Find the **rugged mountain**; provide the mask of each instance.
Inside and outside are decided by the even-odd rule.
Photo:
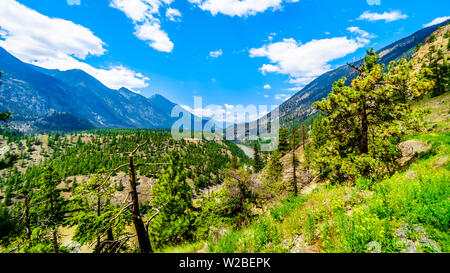
[[[281,126],[286,127],[290,127],[302,122],[316,113],[316,111],[313,106],[314,102],[318,101],[326,97],[332,89],[333,83],[343,77],[347,78],[348,83],[356,77],[355,71],[345,65],[322,75],[310,83],[284,103],[279,106],[280,120]],[[381,56],[380,62],[387,65],[393,60],[401,58],[411,58],[414,53],[417,44],[421,44],[440,26],[446,25],[449,21],[437,25],[431,26],[420,30],[411,35],[392,44],[376,52]],[[243,126],[247,129],[257,126],[256,122],[238,125]],[[259,120],[259,124],[265,124],[268,118],[265,116]],[[237,139],[241,139],[245,136],[240,135]]]
[[[124,88],[117,90],[110,89],[93,77],[81,70],[70,70],[66,71],[50,70],[30,65],[22,62],[0,47],[0,68],[3,72],[0,89],[0,111],[12,111],[15,115],[10,125],[23,131],[38,130],[75,130],[95,128],[170,128],[175,119],[170,116],[172,108],[176,105],[159,94],[148,98]]]

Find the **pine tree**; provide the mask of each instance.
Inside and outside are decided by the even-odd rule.
[[[253,163],[254,161],[254,171],[255,173],[259,173],[264,167],[264,163],[258,148],[258,144],[255,143],[253,147],[254,154],[254,158]]]
[[[152,203],[153,207],[159,210],[159,215],[151,222],[150,230],[152,237],[156,242],[157,246],[165,245],[183,241],[190,238],[191,234],[191,227],[193,219],[191,219],[191,213],[193,209],[192,202],[192,188],[187,182],[187,173],[182,163],[178,154],[173,154],[170,158],[170,163],[152,189],[153,195]]]
[[[224,211],[225,209],[226,216],[231,217],[237,220],[237,226],[243,226],[251,215],[251,210],[255,203],[256,199],[256,195],[252,192],[251,187],[252,180],[251,175],[244,170],[240,169],[235,171],[231,171],[227,174],[227,178],[225,183],[224,188],[223,198],[221,206]]]
[[[40,227],[51,231],[52,237],[52,248],[55,253],[59,253],[58,232],[58,228],[64,221],[65,215],[67,211],[65,199],[61,195],[61,190],[57,188],[63,178],[60,175],[51,164],[44,168],[39,184],[39,189],[33,194],[33,198],[31,202],[32,211],[33,215],[37,218],[36,223]]]
[[[437,49],[433,44],[429,49],[429,50],[426,56],[427,62],[422,67],[422,73],[426,75],[426,77],[434,82],[434,85],[431,91],[431,96],[433,97],[438,96],[450,90],[450,65],[444,52],[444,47]]]
[[[360,74],[348,87],[344,78],[334,83],[332,91],[327,98],[315,104],[316,108],[321,111],[323,118],[319,119],[313,128],[321,131],[312,133],[315,139],[314,144],[319,155],[316,157],[323,175],[336,181],[353,180],[360,175],[380,177],[386,173],[391,171],[399,152],[396,148],[395,142],[402,133],[402,128],[414,124],[407,119],[411,117],[411,111],[408,102],[424,94],[432,85],[429,81],[420,76],[412,74],[412,64],[403,59],[399,63],[391,62],[388,72],[384,72],[384,67],[378,64],[379,56],[371,49],[365,58],[364,63],[361,67],[349,64],[353,68]]]
[[[297,128],[295,127],[294,126],[292,130],[291,145],[292,160],[293,172],[293,180],[292,182],[294,191],[294,195],[297,196],[298,194],[298,188],[296,172],[297,170],[298,160],[295,152],[297,147],[297,141],[296,143],[297,135]]]
[[[121,208],[113,205],[111,201],[116,189],[108,179],[99,174],[95,174],[87,181],[81,184],[75,188],[72,200],[74,212],[69,221],[72,225],[76,225],[76,229],[74,239],[82,245],[96,240],[96,244],[94,252],[118,252],[125,241],[124,232],[125,226],[130,224],[130,215],[120,213]],[[115,240],[114,234],[116,234],[117,240]]]
[[[274,151],[270,156],[270,158],[267,165],[267,171],[266,178],[269,182],[270,183],[277,183],[281,181],[282,176],[283,166],[280,160],[282,156],[280,152],[278,151]]]
[[[303,122],[301,127],[302,141],[302,147],[304,151],[305,149],[306,142],[307,136],[306,127],[304,123]]]
[[[284,128],[280,128],[279,133],[279,142],[278,149],[283,155],[290,151],[290,147],[288,139],[289,139],[289,133],[288,129]]]

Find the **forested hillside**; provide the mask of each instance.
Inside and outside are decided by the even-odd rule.
[[[234,164],[246,164],[249,160],[241,150],[231,142],[223,141],[186,140],[176,141],[170,136],[170,131],[158,130],[96,130],[70,134],[32,135],[13,134],[9,131],[4,131],[1,137],[0,194],[2,217],[1,235],[4,245],[17,245],[17,251],[43,252],[54,251],[69,251],[58,240],[65,227],[71,229],[78,243],[78,249],[85,244],[89,245],[94,239],[100,240],[96,246],[99,252],[124,251],[127,247],[117,247],[135,236],[128,237],[133,217],[128,210],[130,201],[138,203],[143,217],[148,217],[156,207],[160,209],[160,214],[154,220],[148,231],[157,235],[152,239],[159,245],[167,242],[175,242],[193,237],[195,230],[191,228],[195,221],[193,214],[199,213],[192,205],[193,201],[223,183],[226,176],[225,168]],[[131,172],[130,155],[133,155],[133,170]],[[135,191],[129,181],[133,175]],[[136,192],[136,196],[131,199],[130,192]],[[103,230],[105,225],[112,225],[107,230]],[[186,216],[180,223],[178,218]],[[159,217],[169,217],[169,221]],[[173,226],[175,230],[166,230]],[[56,237],[52,238],[52,232]]]

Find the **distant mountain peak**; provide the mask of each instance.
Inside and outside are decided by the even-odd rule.
[[[22,62],[4,49],[0,47],[0,70],[4,72],[2,79],[2,87],[0,94],[0,110],[6,110],[14,112],[14,119],[10,122],[14,127],[24,131],[66,130],[64,131],[98,128],[153,128],[166,129],[170,128],[175,120],[170,114],[175,104],[160,95],[149,98],[143,96],[124,87],[118,90],[114,90],[107,87],[91,75],[80,69],[74,69],[63,71],[55,69],[51,70]]]

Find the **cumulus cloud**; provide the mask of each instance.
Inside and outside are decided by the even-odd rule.
[[[267,90],[268,90],[272,88],[271,85],[267,84],[266,85],[265,84],[263,88]]]
[[[446,16],[444,17],[440,17],[436,18],[427,24],[424,24],[423,27],[427,27],[439,24],[444,22],[448,20],[450,20],[450,16]]]
[[[354,26],[347,28],[347,30],[352,33],[357,35],[356,39],[361,43],[366,44],[367,44],[371,41],[368,39],[375,38],[376,36],[355,26]]]
[[[220,49],[216,51],[212,51],[209,53],[209,57],[212,58],[217,58],[223,55],[223,51],[224,50]]]
[[[188,0],[192,3],[197,6],[201,9],[205,11],[209,11],[211,14],[216,15],[219,13],[230,16],[235,17],[233,16],[243,17],[259,13],[264,12],[269,9],[276,10],[281,9],[284,2],[297,2],[300,0]]]
[[[13,55],[25,62],[50,69],[70,70],[68,69],[80,69],[93,76],[99,80],[108,87],[116,89],[122,87],[126,87],[130,89],[141,88],[148,86],[147,82],[148,78],[121,65],[112,66],[100,69],[83,62],[89,56],[102,56],[106,51],[104,42],[99,38],[93,34],[91,30],[67,20],[56,18],[51,18],[35,11],[13,0],[2,0],[2,5],[0,5],[0,46],[4,48]]]
[[[145,41],[149,41],[149,45],[153,48],[159,51],[164,52],[172,52],[174,45],[168,36],[161,28],[160,24],[156,22],[147,22],[140,25],[136,25],[136,30],[135,35],[140,39]]]
[[[402,14],[401,11],[395,11],[380,13],[373,13],[369,11],[365,11],[363,14],[362,13],[358,19],[359,20],[366,20],[371,22],[375,21],[384,20],[386,23],[408,18],[407,14]]]
[[[161,16],[160,11],[162,7],[166,8],[165,17],[171,21],[179,21],[181,14],[179,10],[171,8],[170,5],[174,0],[110,0],[110,5],[111,7],[122,11],[126,16],[132,20],[135,26],[135,35],[139,40],[147,41],[150,47],[162,52],[172,52],[174,45],[165,31],[161,27]]]
[[[352,32],[358,36],[354,38],[339,37],[317,40],[313,40],[304,44],[292,38],[284,39],[280,42],[266,44],[259,48],[253,48],[249,50],[250,57],[266,57],[270,62],[270,64],[264,64],[259,69],[262,74],[273,73],[285,74],[290,76],[289,83],[299,86],[304,86],[313,80],[318,76],[334,68],[329,64],[331,61],[339,59],[365,46],[370,42],[369,38],[371,35],[357,28],[351,28]]]

